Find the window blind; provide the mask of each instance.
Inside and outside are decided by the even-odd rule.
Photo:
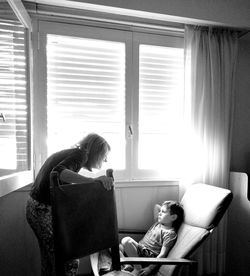
[[[178,151],[180,144],[178,140],[181,123],[183,94],[184,64],[183,60],[184,55],[183,48],[176,48],[141,44],[139,50],[139,150],[139,168],[144,169],[158,169],[161,171],[169,170],[173,172],[177,168],[175,162],[178,162]],[[150,155],[150,160],[146,157]]]
[[[105,137],[112,146],[112,153],[120,154],[124,158],[119,158],[116,165],[120,167],[124,167],[125,157],[125,146],[121,148],[121,143],[125,143],[124,139],[125,123],[125,47],[124,43],[87,38],[64,36],[47,34],[47,80],[48,132],[48,151],[51,153],[74,144],[89,132],[95,132],[100,134]]]
[[[18,22],[10,20],[0,20],[0,112],[1,116],[0,121],[0,170],[13,170],[18,171],[27,170],[28,166],[28,108],[27,101],[26,78],[26,64],[24,32],[23,26]]]

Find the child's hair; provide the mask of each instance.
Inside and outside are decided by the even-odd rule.
[[[173,227],[175,228],[176,232],[179,228],[184,219],[184,210],[182,206],[179,202],[175,201],[166,201],[162,203],[162,206],[166,206],[167,210],[169,210],[169,211],[171,215],[176,214],[177,216],[176,220],[173,221]]]
[[[105,154],[107,154],[107,152],[111,150],[111,148],[107,141],[102,137],[99,135],[94,133],[90,133],[85,137],[81,140],[80,140],[76,146],[80,148],[85,154],[86,158],[84,162],[87,169],[91,170],[91,165],[100,159],[105,157]]]

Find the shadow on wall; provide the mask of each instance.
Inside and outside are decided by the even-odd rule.
[[[245,156],[246,158],[246,163],[245,161],[246,166],[245,171],[247,174],[249,176],[250,176],[250,153],[249,151]],[[247,197],[250,202],[250,177],[249,178],[248,176],[247,186]]]
[[[247,173],[230,172],[230,188],[232,191],[234,196],[233,201],[229,209],[228,216],[228,225],[227,248],[227,262],[226,266],[227,272],[226,276],[243,276],[250,275],[250,264],[249,260],[250,252],[250,231],[249,233],[250,225],[250,202],[247,197],[247,188],[249,180]]]
[[[0,257],[1,255],[0,264],[0,275],[27,276],[29,275],[36,276],[40,275],[40,256],[38,244],[34,234],[26,221],[25,210],[26,203],[28,196],[28,190],[26,186],[25,188],[18,190],[0,198],[0,219],[1,223],[0,232]]]

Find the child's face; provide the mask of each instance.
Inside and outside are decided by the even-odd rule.
[[[173,222],[176,219],[176,215],[175,214],[171,215],[170,212],[170,211],[166,206],[162,206],[159,212],[158,217],[158,222],[166,226],[167,226],[171,227]]]

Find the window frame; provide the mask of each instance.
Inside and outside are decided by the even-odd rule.
[[[106,40],[125,43],[125,54],[126,58],[125,63],[125,112],[127,113],[130,108],[127,102],[127,90],[129,89],[128,78],[131,74],[131,61],[126,57],[131,57],[131,49],[129,41],[131,40],[131,33],[123,30],[110,29],[99,27],[75,25],[44,21],[39,21],[39,28],[38,37],[39,42],[38,49],[38,66],[40,73],[38,77],[38,85],[39,89],[34,94],[34,108],[36,111],[36,121],[37,129],[35,137],[37,151],[35,155],[39,157],[36,163],[36,170],[37,172],[47,157],[47,147],[46,143],[47,135],[47,114],[41,106],[47,107],[47,90],[46,86],[47,82],[47,74],[46,70],[47,66],[46,61],[47,60],[46,53],[47,34],[51,34],[60,35],[80,37]],[[129,179],[128,170],[120,171],[118,173],[120,179]],[[130,150],[130,146],[127,142],[125,152],[126,156]],[[125,132],[126,130],[126,122],[124,122]],[[125,165],[128,166],[128,162],[126,159]],[[130,121],[130,117],[125,119]],[[39,150],[43,148],[43,151]]]
[[[3,174],[0,178],[0,197],[8,194],[16,190],[28,185],[32,183],[34,179],[33,160],[33,142],[32,111],[32,88],[33,79],[31,70],[32,66],[32,59],[33,55],[32,54],[31,33],[31,29],[27,28],[27,26],[24,26],[25,51],[26,63],[26,82],[27,118],[27,153],[28,157],[27,164],[27,170],[18,171],[12,170],[2,170]],[[23,15],[20,12],[21,19]]]
[[[132,151],[134,156],[133,161],[134,162],[132,166],[131,171],[133,177],[130,178],[133,180],[167,180],[160,177],[159,178],[157,171],[153,170],[144,170],[138,168],[138,151],[139,133],[139,129],[138,125],[139,121],[139,50],[140,44],[144,44],[158,46],[167,47],[184,48],[184,38],[179,36],[172,36],[168,35],[168,39],[166,41],[166,35],[158,34],[147,34],[143,33],[135,32],[133,36],[133,49],[134,63],[137,66],[133,66],[134,68],[134,79],[133,81],[135,85],[136,94],[135,100],[136,98],[136,105],[132,113],[133,115],[132,124],[137,127],[133,127],[134,137],[133,147]],[[178,177],[171,175],[169,175],[167,179],[168,180],[178,180]]]
[[[36,126],[34,133],[36,163],[35,167],[37,173],[47,156],[47,148],[46,144],[47,134],[47,113],[44,107],[47,107],[47,94],[46,83],[47,79],[46,70],[46,34],[65,35],[108,40],[112,41],[124,42],[126,46],[125,92],[125,110],[126,114],[125,119],[126,150],[125,171],[116,171],[115,174],[117,180],[122,182],[127,181],[156,181],[177,180],[172,177],[165,179],[159,179],[156,172],[152,171],[140,171],[137,167],[137,152],[138,130],[137,126],[138,118],[138,111],[136,108],[139,102],[139,91],[138,76],[139,72],[138,67],[139,61],[139,57],[134,55],[135,51],[139,52],[139,41],[148,44],[162,46],[172,46],[178,44],[178,47],[183,47],[184,39],[182,34],[171,33],[164,35],[160,32],[157,34],[150,32],[146,32],[144,27],[140,33],[137,28],[133,29],[131,26],[126,29],[117,27],[111,28],[104,26],[100,23],[98,26],[89,24],[83,25],[56,22],[44,20],[38,20],[38,29],[37,48],[38,53],[36,75],[37,73],[38,88],[34,93],[35,127]],[[172,38],[166,43],[166,35]],[[132,127],[133,134],[132,136],[128,127]],[[136,62],[137,66],[133,66]]]

